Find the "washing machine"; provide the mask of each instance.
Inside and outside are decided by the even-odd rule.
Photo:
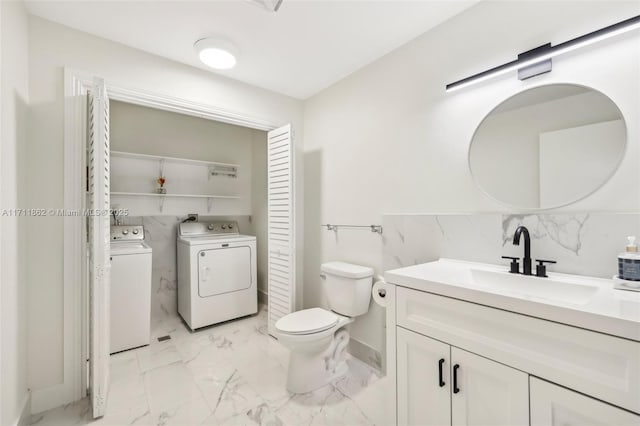
[[[110,256],[111,260],[110,322],[110,354],[150,344],[151,291],[152,277],[152,249],[144,241],[144,228],[140,226],[112,226],[110,230],[111,234]]]
[[[237,222],[225,221],[223,222],[189,222],[180,224],[177,241],[178,279],[178,312],[191,330],[257,313],[256,236],[240,235]]]

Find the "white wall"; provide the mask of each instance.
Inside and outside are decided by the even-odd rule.
[[[302,148],[302,105],[299,101],[180,64],[34,17],[29,18],[30,91],[32,131],[29,137],[29,204],[35,207],[63,207],[63,67],[70,67],[104,77],[107,81],[136,89],[157,92],[253,116],[280,125],[291,122],[298,133],[296,149],[299,154]],[[46,395],[57,395],[57,388],[66,389],[70,384],[63,384],[64,343],[63,338],[63,278],[62,238],[63,222],[62,217],[48,217],[38,221],[29,231],[30,258],[42,259],[42,265],[29,271],[29,293],[30,315],[29,340],[29,382],[34,392],[34,413],[60,403],[53,398],[38,398],[38,391],[48,389]],[[302,217],[302,205],[296,205],[299,217]]]
[[[26,185],[26,162],[28,107],[28,18],[22,2],[0,2],[0,18],[1,60],[2,66],[0,91],[1,98],[0,191],[0,211],[25,207]],[[26,272],[25,217],[20,217],[0,215],[0,232],[2,236],[0,250],[0,316],[0,345],[1,349],[0,368],[0,425],[14,425],[28,408],[27,369],[27,317]]]
[[[447,94],[444,89],[448,83],[514,59],[517,54],[548,42],[558,43],[638,14],[640,3],[601,1],[585,2],[489,1],[482,2],[329,88],[305,102],[305,306],[314,306],[323,301],[318,273],[321,262],[339,259],[372,266],[381,273],[382,238],[365,231],[340,231],[337,236],[320,228],[321,223],[379,224],[383,214],[503,211],[503,207],[488,199],[475,185],[468,169],[467,152],[474,130],[487,113],[503,100],[517,92],[536,85],[560,82],[582,84],[601,91],[617,103],[628,124],[628,144],[625,158],[618,172],[600,191],[562,210],[640,210],[640,170],[638,166],[640,137],[640,38],[637,31],[554,59],[553,72],[521,82],[512,73],[470,88]],[[383,312],[372,304],[372,311],[354,324],[351,336],[379,350],[383,348]]]
[[[208,178],[206,167],[167,162],[164,166],[164,174],[168,193],[233,195],[241,198],[229,200],[220,199],[213,202],[209,212],[207,199],[171,198],[165,199],[162,213],[157,198],[146,197],[112,196],[112,204],[116,204],[122,209],[130,209],[130,215],[185,215],[190,212],[205,215],[251,215],[252,207],[253,159],[253,143],[256,133],[266,139],[266,132],[248,128],[111,100],[110,123],[111,150],[234,164],[240,165],[237,178],[222,176]],[[153,192],[157,186],[155,179],[159,174],[159,162],[153,161],[116,157],[112,157],[111,179],[111,191],[136,192]]]

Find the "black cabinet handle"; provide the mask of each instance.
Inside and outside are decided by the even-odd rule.
[[[445,361],[445,359],[443,358],[439,360],[439,385],[440,387],[444,387],[445,385],[445,383],[443,379],[443,365]]]
[[[459,364],[455,364],[453,367],[453,393],[456,394],[460,392],[460,390],[458,387],[457,378],[458,380],[458,370],[460,366]]]

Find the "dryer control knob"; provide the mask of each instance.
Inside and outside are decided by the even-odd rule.
[[[228,227],[224,224],[222,224],[221,227],[223,230],[227,228]]]
[[[135,235],[136,235],[140,232],[136,229],[135,229],[131,232]]]
[[[233,224],[229,224],[228,227],[230,229],[234,228],[233,227]]]
[[[126,229],[121,232],[123,233],[121,234],[126,235],[130,232]]]
[[[213,224],[209,224],[208,226],[208,230],[212,230],[214,229],[214,225]]]

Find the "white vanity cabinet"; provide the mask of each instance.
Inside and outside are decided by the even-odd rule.
[[[416,289],[416,283],[412,289],[395,284],[387,290],[387,310],[388,374],[396,384],[395,422],[399,425],[562,425],[585,425],[640,426],[640,342],[482,304]]]
[[[529,425],[529,391],[527,374],[466,351],[408,330],[398,327],[397,332],[397,394],[398,408],[397,417],[399,425],[433,426],[452,425]]]
[[[554,384],[532,377],[530,381],[530,398],[531,426],[589,426],[593,425],[640,426],[640,416]]]

